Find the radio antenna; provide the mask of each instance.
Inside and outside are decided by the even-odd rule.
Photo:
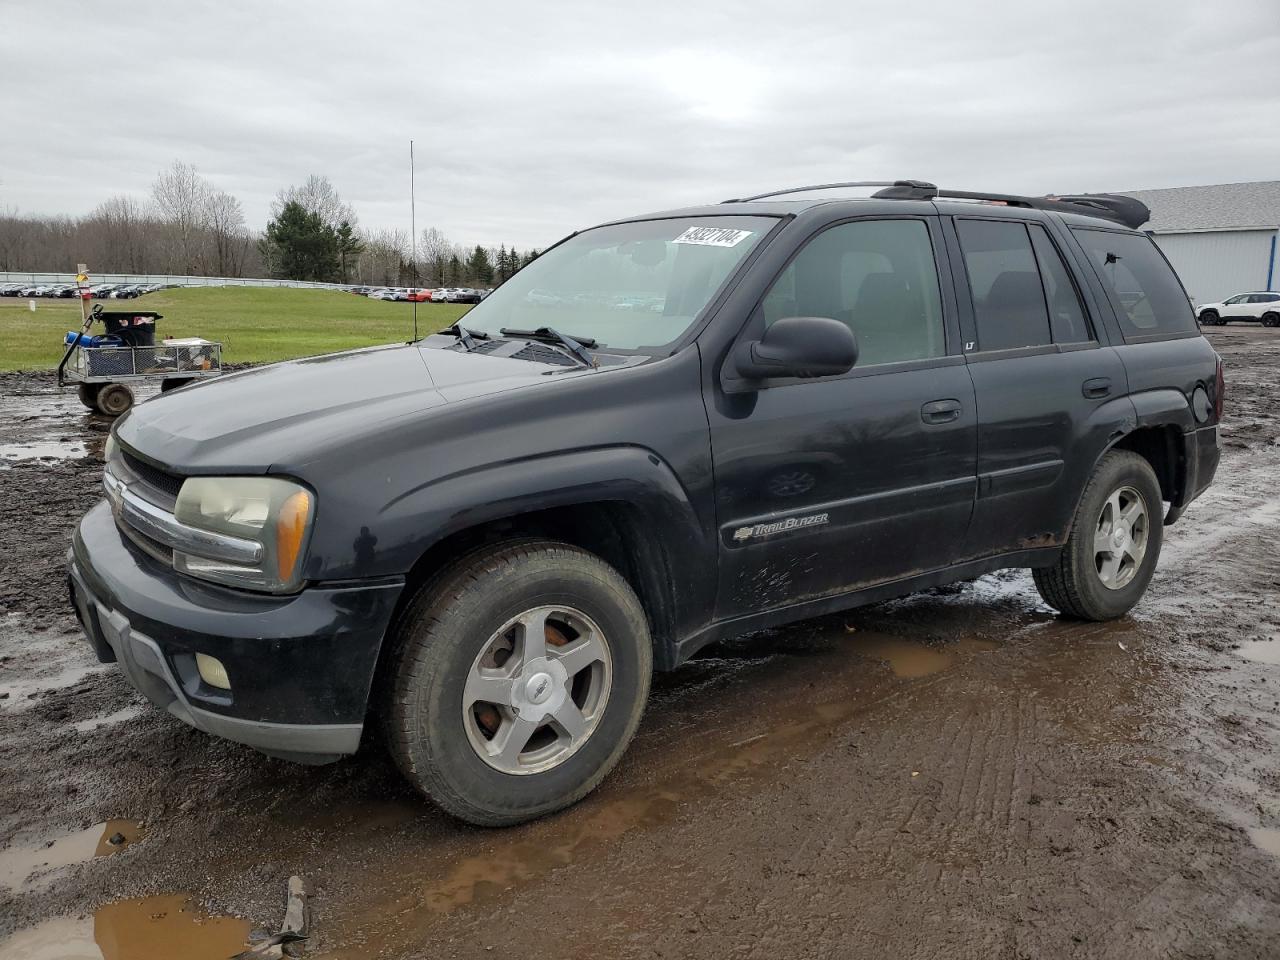
[[[410,175],[411,197],[411,247],[413,292],[412,306],[413,314],[413,342],[418,340],[418,299],[419,292],[417,288],[418,279],[417,270],[416,239],[416,203],[415,180],[414,142],[411,138],[410,143]]]

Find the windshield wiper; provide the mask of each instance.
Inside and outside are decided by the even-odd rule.
[[[545,342],[557,343],[565,348],[588,367],[597,368],[597,361],[586,351],[588,347],[595,348],[598,342],[591,338],[578,338],[561,333],[550,327],[545,326],[530,330],[500,328],[500,334]]]
[[[471,352],[477,348],[475,341],[480,338],[486,340],[490,338],[487,332],[470,330],[459,323],[456,323],[440,332],[453,334],[461,344],[466,352]]]

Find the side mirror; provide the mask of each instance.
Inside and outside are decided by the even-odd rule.
[[[819,317],[791,317],[780,319],[767,328],[760,340],[740,343],[735,351],[734,362],[737,373],[743,378],[753,380],[786,377],[800,377],[809,378],[842,374],[851,369],[857,360],[858,348],[855,336],[847,325],[831,318]]]

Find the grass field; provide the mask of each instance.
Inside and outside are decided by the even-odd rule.
[[[268,362],[377,344],[408,341],[412,335],[412,304],[376,301],[336,291],[280,288],[225,287],[163,290],[130,301],[98,300],[106,311],[150,311],[164,315],[157,325],[157,338],[199,336],[224,343],[224,363]],[[81,327],[80,301],[70,299],[38,299],[35,312],[30,312],[27,299],[0,298],[0,370],[44,369],[58,365],[66,332]],[[470,308],[465,305],[419,303],[418,308],[419,333],[424,335],[448,326]],[[91,333],[104,333],[101,323],[94,323]]]

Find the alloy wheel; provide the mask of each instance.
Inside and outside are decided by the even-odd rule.
[[[473,662],[465,684],[462,702],[462,717],[470,745],[488,765],[506,774],[525,775],[547,771],[565,762],[585,744],[603,717],[612,682],[612,655],[605,635],[584,612],[565,606],[539,606],[514,617],[491,636]]]
[[[1123,486],[1113,492],[1104,503],[1095,528],[1094,547],[1095,568],[1103,585],[1109,589],[1118,590],[1129,584],[1140,569],[1147,550],[1150,518],[1146,503],[1140,492],[1132,486]]]

